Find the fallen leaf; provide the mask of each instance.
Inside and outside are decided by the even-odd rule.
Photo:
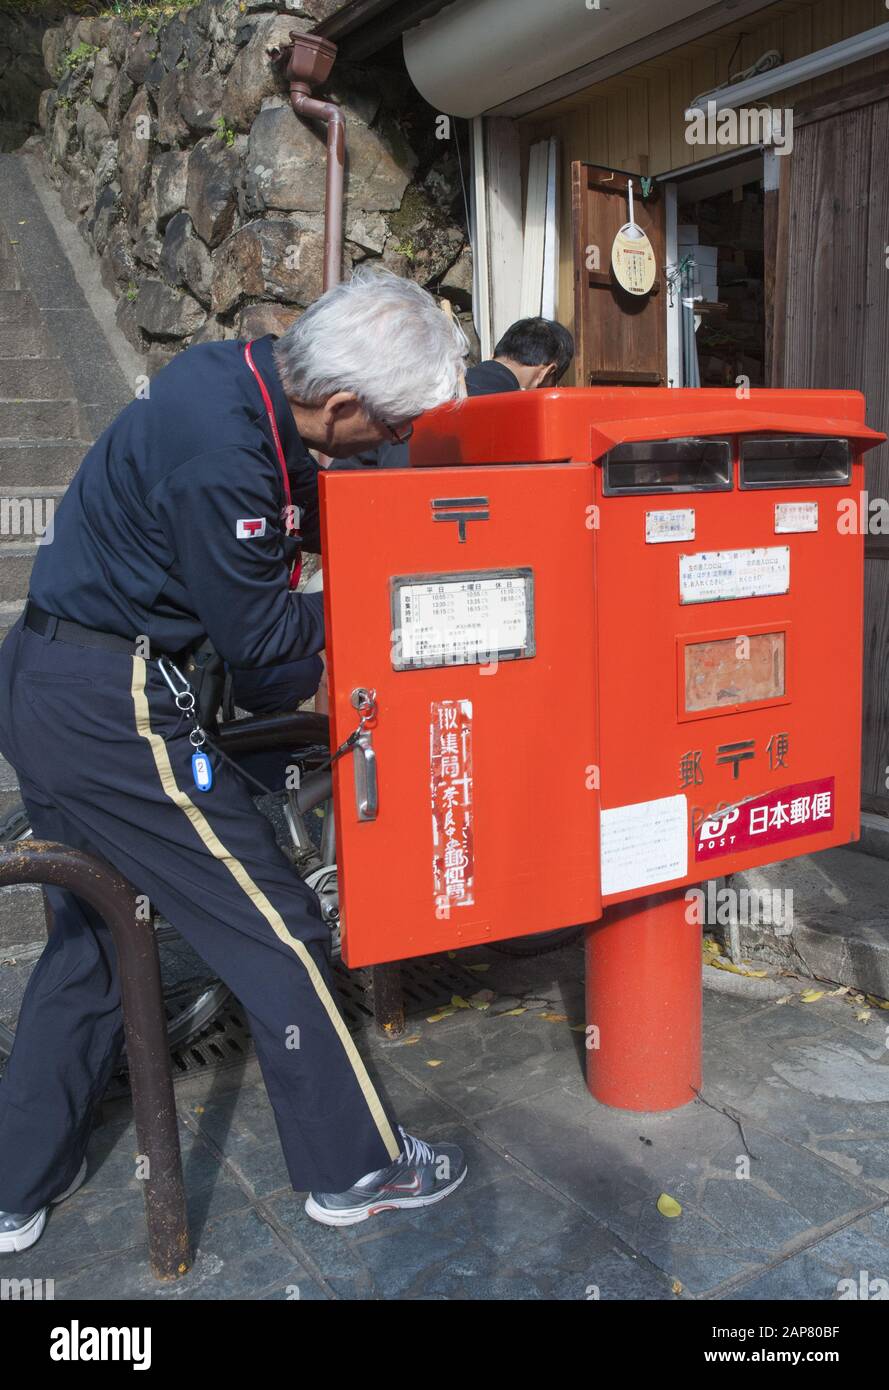
[[[866,997],[868,1003],[882,1010],[889,1010],[889,1000],[885,1000],[871,994],[867,994]]]
[[[441,1060],[428,1059],[426,1065],[432,1067],[436,1067],[442,1064]]]
[[[471,971],[480,973],[488,971],[490,968],[490,963],[477,963],[471,964],[466,967]]]
[[[856,1009],[855,1017],[857,1021],[865,1023],[869,1022],[872,1016],[872,1011],[866,1008]]]
[[[678,1279],[674,1279],[671,1286],[671,1291],[677,1295],[683,1291],[683,1285]]]
[[[570,1025],[569,1031],[580,1032],[586,1032],[586,1025],[582,1023],[580,1024]]]
[[[421,1041],[421,1035],[418,1034],[401,1040],[401,1045],[413,1045]]]
[[[789,1003],[793,997],[792,995],[786,995],[779,998],[774,1002],[780,1005],[785,1005]]]
[[[491,1014],[495,1016],[516,1008],[522,1003],[521,999],[517,996],[507,994],[496,998],[492,1001],[490,1010]]]
[[[523,1007],[519,1007],[504,1012],[497,1016],[504,1017],[516,1016],[523,1014],[527,1010]]]
[[[457,1011],[453,1008],[446,1008],[431,1016],[428,1016],[426,1022],[433,1023],[440,1021],[453,1015]]]
[[[751,970],[735,965],[729,961],[714,959],[709,959],[705,962],[714,968],[726,971],[750,978],[765,978],[768,972],[764,970]]]
[[[448,951],[447,955],[449,959],[456,959],[456,952],[452,951]]]
[[[669,1219],[674,1219],[678,1217],[682,1214],[682,1208],[678,1201],[667,1193],[661,1193],[657,1200],[657,1208],[661,1215]]]
[[[825,990],[817,990],[810,988],[802,992],[800,996],[801,1002],[806,1003],[811,1003],[816,1002],[824,996]]]
[[[454,1009],[467,1009],[471,1007],[469,1003],[461,996],[455,994],[451,998],[451,1004]]]
[[[540,1017],[546,1021],[557,1022],[567,1022],[567,1015],[547,1012],[541,1014]]]
[[[720,953],[721,948],[718,942],[711,938],[704,938],[703,943],[703,949],[708,952]]]
[[[850,987],[848,986],[842,985],[828,992],[828,997],[839,997],[844,996],[849,993]]]

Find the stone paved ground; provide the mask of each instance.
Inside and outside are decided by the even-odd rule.
[[[466,1147],[471,1172],[459,1192],[424,1213],[388,1213],[348,1231],[329,1230],[310,1221],[288,1183],[272,1117],[255,1061],[183,1081],[176,1087],[196,1260],[192,1272],[174,1286],[158,1286],[147,1272],[140,1185],[133,1177],[136,1142],[125,1100],[113,1103],[90,1143],[88,1183],[52,1214],[42,1241],[23,1256],[3,1258],[0,1274],[54,1279],[56,1299],[288,1299],[297,1285],[301,1299],[586,1299],[595,1285],[604,1300],[833,1300],[842,1278],[889,1278],[889,1053],[882,1013],[863,1024],[843,997],[800,1002],[805,981],[787,980],[790,1002],[760,1001],[705,990],[705,1082],[702,1101],[669,1115],[631,1115],[596,1105],[583,1087],[582,1062],[582,951],[571,947],[532,962],[514,962],[481,949],[462,954],[461,964],[487,964],[479,985],[503,994],[548,1001],[512,1018],[462,1009],[440,1022],[412,1019],[405,1040],[392,1045],[363,1033],[360,1043],[407,1129],[428,1139],[453,1138]],[[669,1221],[656,1210],[662,1191],[681,1202],[682,1216]],[[750,1178],[736,1176],[744,1154],[750,1154]]]

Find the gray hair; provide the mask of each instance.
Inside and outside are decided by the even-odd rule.
[[[287,329],[275,346],[275,358],[287,395],[308,405],[318,405],[338,391],[353,391],[372,420],[396,425],[450,400],[458,400],[467,395],[462,372],[469,344],[461,327],[440,310],[434,298],[417,284],[385,271],[361,266],[349,280],[330,289],[316,301]]]

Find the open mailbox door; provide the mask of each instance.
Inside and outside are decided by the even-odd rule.
[[[538,465],[325,473],[321,478],[327,636],[333,747],[341,745],[358,725],[357,691],[373,692],[374,706],[361,743],[333,765],[344,961],[350,968],[558,928],[600,917],[595,640],[593,480],[589,466],[558,462]]]

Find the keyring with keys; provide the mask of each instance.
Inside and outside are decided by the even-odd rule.
[[[160,658],[157,663],[162,675],[173,695],[176,707],[193,724],[188,737],[194,751],[192,755],[192,774],[197,791],[207,792],[213,787],[213,770],[208,753],[202,751],[207,741],[206,734],[198,722],[195,711],[196,705],[194,693],[189,683],[177,666],[165,658]],[[181,686],[177,689],[172,676],[178,677]]]

